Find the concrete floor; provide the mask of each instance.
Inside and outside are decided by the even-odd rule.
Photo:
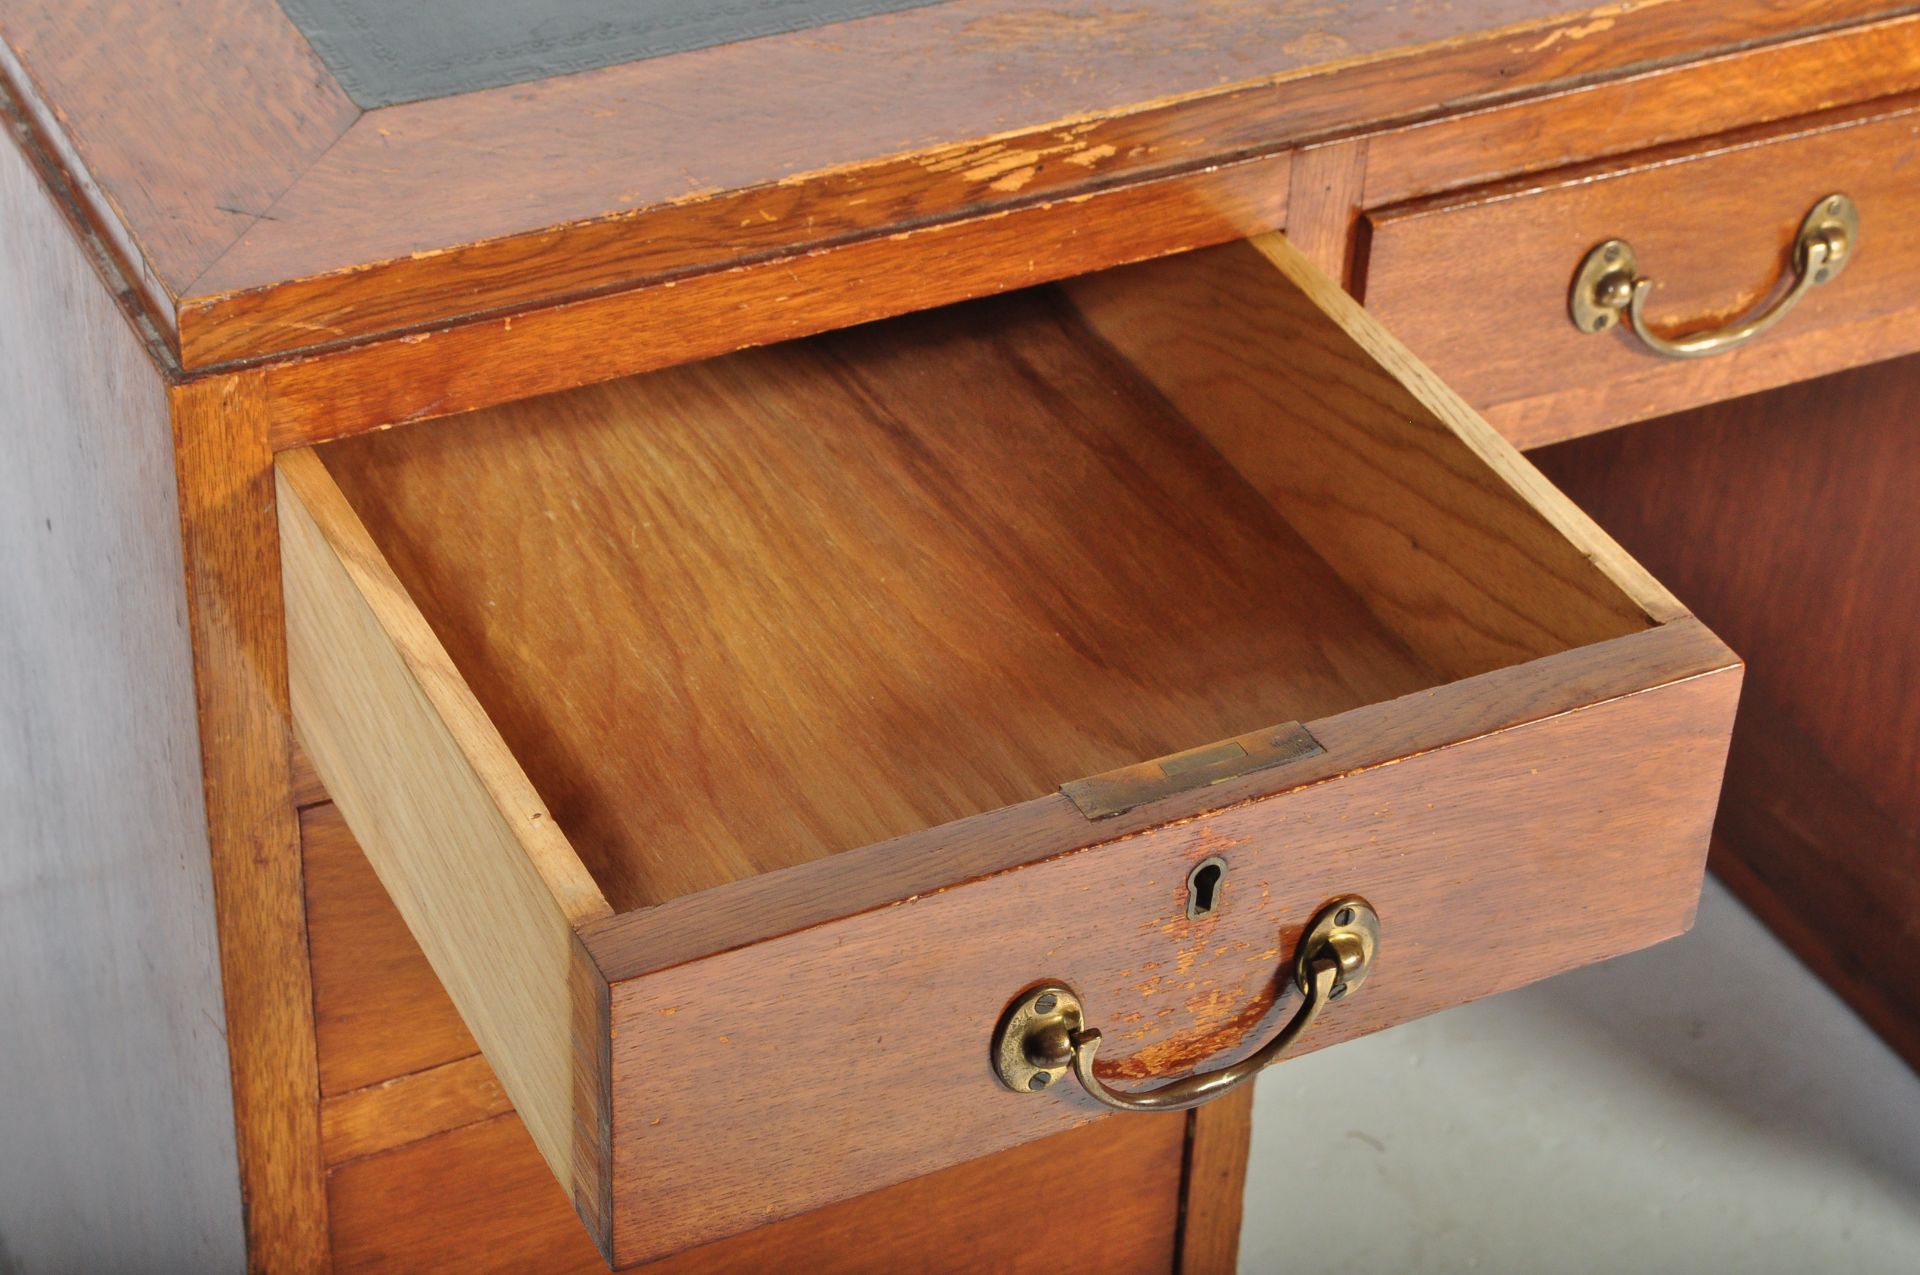
[[[1259,1083],[1241,1253],[1241,1271],[1573,1275],[1585,1272],[1920,1272],[1920,1081],[1725,892],[1710,880],[1697,927],[1685,939],[1284,1064]]]

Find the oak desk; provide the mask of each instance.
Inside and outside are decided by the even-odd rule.
[[[469,11],[443,24],[357,0],[6,3],[0,58],[13,141],[0,156],[0,596],[7,597],[0,772],[13,816],[0,889],[0,1256],[27,1269],[770,1269],[1232,1269],[1246,1147],[1247,1086],[1181,1113],[1108,1112],[1246,1057],[1278,1031],[1313,1049],[1669,937],[1690,924],[1711,828],[1717,869],[1912,1060],[1920,718],[1911,633],[1912,315],[1920,5],[1674,0],[1571,12],[1533,0],[1429,6],[1148,3],[1085,13],[1013,1]],[[1657,348],[1726,327],[1785,306],[1775,327],[1702,359]],[[1071,1188],[1072,1245],[1038,1235]]]

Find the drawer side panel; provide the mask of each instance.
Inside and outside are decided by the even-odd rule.
[[[598,1012],[592,985],[599,978],[573,936],[573,926],[609,911],[532,791],[314,455],[301,452],[280,460],[279,483],[291,696],[296,730],[323,780],[560,1181],[573,1193],[590,1226],[599,1215],[600,1113],[590,1107],[602,1090],[595,1048],[577,1055],[574,1042],[598,1038],[601,1024],[577,1021]]]

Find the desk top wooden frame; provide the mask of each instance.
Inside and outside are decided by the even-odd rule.
[[[172,356],[189,371],[347,343],[821,248],[1268,152],[1332,132],[1430,115],[1793,38],[1914,8],[1881,0],[1823,0],[1815,6],[1736,0],[1705,7],[1673,0],[1567,10],[1558,0],[1490,0],[1404,12],[1356,0],[1282,11],[1248,0],[1203,6],[1146,0],[1121,14],[1068,15],[1033,0],[960,0],[527,83],[364,111],[349,98],[274,0],[198,0],[171,6],[13,0],[0,6],[0,75],[65,168],[96,231],[113,249]]]

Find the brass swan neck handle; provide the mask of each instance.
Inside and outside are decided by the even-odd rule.
[[[1646,321],[1645,308],[1654,285],[1651,278],[1641,275],[1633,248],[1625,239],[1609,239],[1590,250],[1577,270],[1569,297],[1569,312],[1574,324],[1586,333],[1605,332],[1624,317],[1638,339],[1656,354],[1673,359],[1697,359],[1737,349],[1777,324],[1810,290],[1836,279],[1857,250],[1859,235],[1858,211],[1850,197],[1836,192],[1817,201],[1803,220],[1793,247],[1794,282],[1776,303],[1752,316],[1727,326],[1680,337],[1666,337],[1654,331]]]
[[[1125,1111],[1177,1111],[1192,1108],[1243,1084],[1286,1052],[1313,1025],[1328,1005],[1356,991],[1370,970],[1379,941],[1379,921],[1374,909],[1359,896],[1346,896],[1327,903],[1316,914],[1299,943],[1292,973],[1305,998],[1288,1022],[1254,1053],[1229,1066],[1187,1076],[1146,1091],[1117,1090],[1095,1075],[1095,1063],[1102,1040],[1100,1030],[1085,1026],[1081,998],[1064,983],[1048,982],[1030,989],[1010,1006],[994,1036],[993,1052],[996,1071],[1005,1087],[1021,1092],[1043,1091],[1069,1070],[1089,1096],[1105,1106]]]

